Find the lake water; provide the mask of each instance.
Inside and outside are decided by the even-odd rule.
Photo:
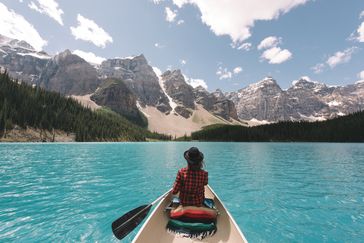
[[[140,205],[149,203],[172,186],[177,170],[186,164],[182,156],[183,152],[191,146],[198,146],[205,154],[206,168],[209,172],[209,183],[225,204],[250,242],[363,242],[364,236],[364,144],[286,143],[169,143],[81,143],[59,144],[0,144],[0,242],[55,242],[66,241],[103,242],[118,241],[112,236],[111,223],[124,213]],[[130,242],[137,232],[133,232],[122,242]]]

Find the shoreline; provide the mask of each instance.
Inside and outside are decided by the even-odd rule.
[[[22,128],[16,125],[14,128],[8,131],[0,137],[0,142],[6,142],[10,143],[15,142],[32,142],[36,143],[49,142],[75,142],[76,136],[74,133],[68,133],[61,130],[57,130],[49,131],[48,130],[32,128],[33,127]]]

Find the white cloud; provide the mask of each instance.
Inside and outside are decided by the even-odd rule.
[[[315,73],[320,73],[328,66],[333,69],[335,67],[340,64],[346,63],[350,61],[352,57],[352,56],[358,48],[356,47],[352,47],[343,51],[339,51],[337,52],[333,55],[329,57],[325,63],[319,63],[315,65],[315,66],[311,68]]]
[[[364,17],[364,10],[360,13],[359,18],[360,19]]]
[[[159,43],[155,43],[154,46],[155,47],[160,49],[165,47],[165,46]]]
[[[201,19],[203,23],[210,27],[211,30],[218,36],[225,35],[229,35],[233,42],[242,42],[251,36],[251,32],[250,30],[258,20],[269,20],[278,19],[283,14],[287,13],[292,9],[309,1],[310,0],[261,0],[257,1],[251,0],[208,0],[210,1],[202,0],[173,0],[174,4],[180,8],[186,4],[192,4],[198,7],[201,13]]]
[[[170,22],[174,22],[177,15],[177,11],[176,10],[172,10],[168,7],[166,7],[165,10],[166,17],[166,21]]]
[[[362,71],[358,74],[358,77],[362,80],[364,80],[364,70]]]
[[[42,38],[32,24],[29,23],[23,16],[16,13],[12,10],[7,8],[5,5],[0,2],[0,34],[4,35],[8,37],[20,40],[23,40],[27,42],[31,45],[37,50],[41,50],[48,42]]]
[[[252,44],[250,43],[244,43],[240,45],[237,49],[239,50],[243,50],[248,51],[252,48]]]
[[[364,22],[362,22],[360,26],[358,28],[356,32],[357,32],[357,37],[356,35],[355,39],[360,42],[364,42]]]
[[[261,56],[261,58],[268,60],[269,63],[272,64],[279,64],[284,62],[292,58],[292,53],[288,50],[286,49],[282,50],[281,48],[277,47],[272,47],[272,48],[265,50]]]
[[[233,42],[233,43],[230,44],[232,48],[240,50],[248,51],[251,50],[252,46],[252,44],[247,42],[239,44]]]
[[[218,75],[220,80],[224,79],[228,79],[232,78],[232,73],[230,70],[229,72],[227,68],[225,68],[219,67],[217,71],[216,70],[216,75]]]
[[[152,0],[153,3],[157,5],[164,1],[165,0]]]
[[[186,65],[187,63],[187,61],[183,59],[180,61],[181,65]]]
[[[266,38],[261,41],[257,48],[259,49],[257,50],[272,48],[272,47],[276,47],[277,45],[281,43],[281,38],[279,38],[275,36],[270,36]]]
[[[63,10],[58,7],[58,3],[54,0],[37,0],[38,4],[38,5],[32,1],[31,2],[31,3],[27,5],[32,9],[40,13],[45,14],[52,18],[56,21],[61,25],[64,26],[61,15],[64,13]]]
[[[356,47],[352,47],[343,51],[339,51],[334,54],[333,56],[329,57],[325,64],[329,65],[332,68],[340,64],[349,62],[350,61],[352,56],[357,48]]]
[[[241,69],[243,68],[239,66],[237,68],[236,66],[233,70],[233,73],[236,74],[240,73],[240,71],[241,73],[243,69]]]
[[[184,23],[184,20],[180,19],[182,20],[178,20],[177,23],[177,25],[180,25]]]
[[[321,63],[317,64],[313,67],[311,68],[314,72],[315,73],[317,74],[323,72],[324,68],[325,68],[325,64]]]
[[[203,88],[207,90],[208,87],[206,83],[203,79],[199,79],[189,78],[185,76],[184,76],[187,83],[193,87],[194,88],[199,87],[197,86],[202,86]]]
[[[225,79],[230,79],[238,74],[243,71],[243,68],[239,66],[235,67],[232,71],[228,70],[228,68],[223,68],[222,66],[219,66],[216,72],[216,74],[219,78],[220,80]],[[219,65],[223,64],[221,63],[219,63]]]
[[[79,14],[78,14],[77,18],[78,22],[78,26],[76,27],[70,27],[72,33],[76,40],[79,39],[91,42],[92,43],[97,46],[104,48],[105,47],[107,43],[112,43],[113,41],[112,37],[100,27],[92,20],[86,18]]]
[[[76,55],[77,55],[85,60],[90,63],[95,64],[100,64],[107,59],[97,56],[94,53],[90,52],[85,52],[81,50],[74,50],[72,53]]]

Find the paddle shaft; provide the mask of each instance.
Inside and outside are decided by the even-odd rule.
[[[172,189],[169,190],[165,193],[159,197],[157,199],[147,206],[134,215],[122,224],[115,228],[115,230],[117,230],[122,226],[130,222],[138,216],[145,211],[150,209],[153,205],[166,196]]]
[[[125,214],[113,223],[113,225],[116,221],[121,220],[120,224],[116,227],[114,228],[113,226],[113,232],[118,239],[120,239],[117,235],[118,232],[120,228],[129,227],[127,226],[134,223],[136,223],[132,221],[134,220],[138,221],[137,217],[141,216],[141,221],[130,227],[134,228],[141,222],[148,213],[151,207],[163,198],[167,196],[170,192],[173,189],[169,189],[169,190],[155,200],[150,204],[149,205],[141,206],[132,210]],[[127,217],[127,215],[128,214],[131,213],[132,215],[133,216],[124,221],[122,218]],[[137,211],[135,212],[132,211]],[[130,232],[126,233],[127,234]]]
[[[165,197],[171,192],[172,188],[170,189],[158,198],[150,204],[152,206],[163,198]]]

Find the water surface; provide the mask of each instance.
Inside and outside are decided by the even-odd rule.
[[[0,242],[20,241],[25,242],[54,242],[65,241],[104,242],[117,241],[111,233],[111,222],[126,212],[140,205],[148,203],[170,188],[179,168],[186,165],[182,153],[191,146],[198,146],[205,154],[206,168],[209,173],[209,183],[225,204],[250,242],[361,242],[364,237],[364,144],[286,143],[169,143],[81,143],[59,144],[0,144]],[[134,232],[122,242],[130,242],[135,234]]]

